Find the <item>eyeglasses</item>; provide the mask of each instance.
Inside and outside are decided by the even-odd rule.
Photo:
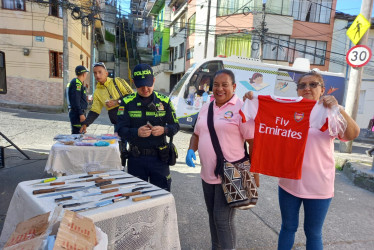
[[[317,88],[317,86],[322,86],[322,84],[318,82],[312,82],[308,84],[307,83],[303,83],[297,84],[297,88],[298,90],[302,90],[306,89],[307,86],[312,89]]]

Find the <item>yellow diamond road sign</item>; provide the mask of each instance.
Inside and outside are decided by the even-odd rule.
[[[370,22],[361,14],[359,14],[354,21],[347,31],[346,33],[347,35],[355,45],[359,42],[366,32],[370,27]]]

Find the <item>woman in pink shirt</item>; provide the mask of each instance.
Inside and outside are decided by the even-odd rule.
[[[329,129],[322,131],[312,127],[308,130],[308,136],[305,149],[302,168],[302,176],[299,180],[282,178],[279,179],[279,202],[281,213],[282,223],[278,241],[278,250],[288,250],[292,249],[299,222],[299,211],[302,203],[304,208],[304,230],[307,240],[306,245],[306,249],[318,250],[323,249],[322,234],[322,229],[325,218],[334,193],[335,166],[334,153],[334,137],[329,135]],[[339,139],[347,141],[352,140],[358,136],[360,131],[359,127],[356,123],[344,110],[338,103],[334,96],[327,95],[323,96],[325,89],[323,77],[318,73],[313,71],[301,76],[297,84],[297,95],[307,99],[318,101],[327,108],[332,110],[338,108],[341,115],[347,123],[346,129],[339,131]],[[245,94],[245,98],[252,99],[253,92],[249,92]]]
[[[211,235],[212,249],[234,249],[236,246],[236,237],[234,225],[234,219],[235,209],[230,207],[226,201],[221,184],[221,180],[216,170],[217,158],[212,143],[207,123],[207,118],[209,103],[203,105],[199,113],[186,158],[187,165],[191,167],[195,166],[192,159],[196,160],[195,151],[198,150],[202,167],[201,171],[202,185],[209,218],[210,231]],[[213,115],[215,129],[224,157],[227,161],[232,162],[242,159],[245,155],[245,151],[243,146],[246,139],[250,138],[250,133],[248,124],[242,123],[239,113],[242,106],[242,101],[234,94],[236,86],[234,74],[229,70],[224,69],[217,72],[214,77],[213,88],[213,94],[215,98],[213,107],[214,117]]]
[[[295,234],[298,228],[299,212],[301,204],[303,204],[305,217],[304,220],[304,231],[307,239],[306,248],[316,250],[323,249],[322,234],[322,229],[325,217],[334,193],[335,166],[334,155],[334,137],[330,136],[328,129],[323,132],[314,128],[309,128],[308,137],[305,150],[302,168],[302,176],[299,180],[279,178],[279,202],[282,220],[282,224],[278,242],[278,249],[291,249],[294,243]],[[338,103],[335,97],[327,95],[323,96],[325,89],[323,78],[320,74],[313,71],[300,77],[297,84],[297,94],[304,98],[319,101],[327,108],[332,109],[339,107],[339,111],[346,121],[347,125],[345,131],[339,131],[339,139],[348,141],[358,137],[360,129],[356,123],[344,110]]]

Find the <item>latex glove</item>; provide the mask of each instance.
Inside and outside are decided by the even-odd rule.
[[[187,153],[186,160],[186,164],[190,167],[195,167],[195,165],[192,159],[196,160],[196,156],[194,151],[193,149],[189,149]]]

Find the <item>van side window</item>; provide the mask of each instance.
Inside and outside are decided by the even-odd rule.
[[[213,81],[213,77],[215,73],[219,70],[223,69],[223,66],[222,61],[210,61],[206,63],[200,66],[200,67],[194,74],[191,78],[187,86],[186,87],[184,95],[184,99],[191,98],[195,93],[200,96],[205,92],[211,91],[212,89]]]

